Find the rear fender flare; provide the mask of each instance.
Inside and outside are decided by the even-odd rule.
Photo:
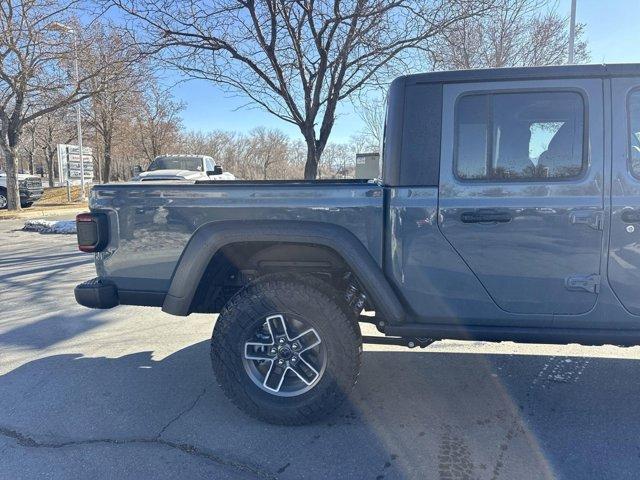
[[[174,271],[169,290],[165,298],[162,310],[173,315],[185,316],[189,314],[196,290],[211,259],[224,246],[236,243],[259,242],[281,242],[324,246],[336,252],[355,274],[374,305],[379,316],[389,323],[396,324],[405,323],[405,313],[401,303],[379,266],[358,238],[343,227],[326,223],[282,220],[284,221],[224,221],[207,223],[198,228],[189,241],[182,254]]]

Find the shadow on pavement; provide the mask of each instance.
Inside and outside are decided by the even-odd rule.
[[[39,349],[43,349],[85,333],[104,324],[107,320],[95,318],[101,312],[94,310],[87,312],[71,313],[62,311],[33,322],[22,324],[0,334],[0,347],[4,345],[28,347]]]
[[[250,463],[281,478],[430,478],[451,479],[474,478],[636,478],[640,467],[640,381],[640,361],[581,357],[460,354],[428,352],[365,351],[361,378],[347,405],[321,424],[294,428],[267,425],[248,418],[233,407],[216,385],[210,367],[207,341],[187,347],[165,358],[156,359],[151,352],[140,352],[115,358],[58,355],[31,361],[0,377],[0,426],[45,442],[161,438],[192,445],[233,461]],[[7,332],[0,339],[5,342],[17,333]],[[92,328],[89,323],[76,328]],[[43,321],[55,323],[55,317]]]

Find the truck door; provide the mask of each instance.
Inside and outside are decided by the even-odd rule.
[[[613,291],[626,309],[632,314],[640,315],[640,78],[617,78],[612,80],[612,175],[611,224],[608,266],[608,278]]]
[[[477,277],[498,307],[507,312],[518,314],[579,314],[589,311],[596,303],[599,289],[601,252],[603,236],[603,81],[599,79],[569,80],[547,80],[445,85],[443,100],[443,131],[439,193],[439,229]]]

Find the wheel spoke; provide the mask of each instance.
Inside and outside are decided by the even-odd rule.
[[[265,318],[264,322],[258,327],[253,337],[244,343],[243,360],[245,368],[254,383],[264,390],[278,396],[293,396],[303,393],[316,384],[324,372],[327,356],[320,337],[317,331],[294,316],[290,319],[283,314],[276,314]]]
[[[272,363],[264,381],[264,385],[266,388],[275,392],[279,392],[283,382],[286,372],[286,366],[281,366],[276,363],[278,362],[272,362]]]
[[[295,365],[291,363],[290,368],[305,384],[309,385],[314,382],[318,375],[318,372],[310,364],[300,357],[299,356],[299,361]]]
[[[251,342],[246,342],[244,355],[246,359],[253,360],[273,360],[274,355],[270,353],[270,349],[273,344],[271,343],[267,344],[263,343]]]
[[[301,347],[299,351],[301,353],[314,347],[320,344],[321,340],[317,332],[313,329],[309,329],[301,334],[295,338],[291,341],[299,343]]]
[[[275,315],[267,318],[266,320],[272,339],[275,343],[277,337],[286,337],[287,333],[285,321],[283,315]]]

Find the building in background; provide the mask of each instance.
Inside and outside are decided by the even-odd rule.
[[[355,178],[360,179],[372,179],[380,177],[380,155],[376,151],[371,153],[360,153],[356,154]]]

